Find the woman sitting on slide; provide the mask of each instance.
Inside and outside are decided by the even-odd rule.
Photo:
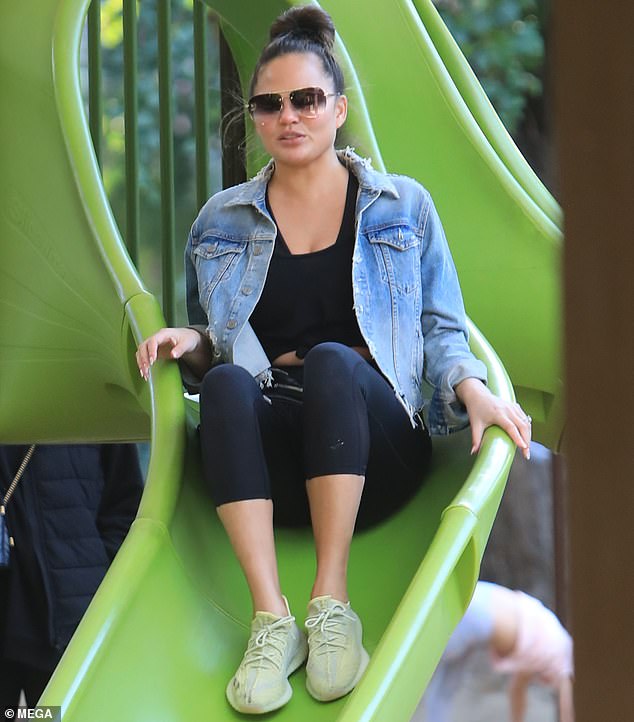
[[[369,658],[362,644],[362,624],[349,602],[347,583],[348,558],[353,529],[378,522],[405,504],[422,484],[431,452],[429,433],[447,433],[472,423],[473,451],[478,451],[485,427],[499,424],[528,455],[531,421],[518,405],[499,400],[486,387],[486,368],[470,353],[461,292],[441,224],[429,194],[413,179],[379,173],[351,150],[336,151],[335,136],[348,114],[342,72],[333,54],[335,31],[329,16],[315,5],[290,8],[274,22],[252,78],[248,111],[271,162],[252,180],[214,195],[204,206],[193,225],[186,249],[187,301],[191,327],[162,329],[139,345],[137,361],[144,379],[157,358],[178,359],[189,388],[200,382],[200,433],[204,474],[217,509],[245,575],[253,601],[254,616],[246,653],[227,689],[228,701],[240,712],[263,713],[284,705],[293,694],[287,677],[307,659],[307,689],[319,701],[335,700],[351,691],[362,675]],[[312,524],[318,565],[305,621],[308,639],[298,627],[279,586],[273,523],[298,526]],[[436,388],[429,410],[429,432],[421,417],[423,376]]]

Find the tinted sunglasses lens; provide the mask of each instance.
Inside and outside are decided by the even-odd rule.
[[[325,107],[326,101],[325,93],[319,88],[303,88],[291,92],[289,96],[291,102],[294,108],[303,115],[310,116],[316,116]]]
[[[282,98],[280,94],[272,93],[266,94],[256,95],[249,100],[248,108],[251,115],[278,113],[281,109],[282,105]]]

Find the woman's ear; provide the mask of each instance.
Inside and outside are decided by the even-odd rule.
[[[347,97],[343,94],[336,97],[335,111],[336,127],[337,129],[341,127],[345,121],[347,116]]]

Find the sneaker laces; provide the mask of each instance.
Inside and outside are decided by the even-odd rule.
[[[321,611],[319,614],[307,617],[305,622],[305,626],[309,632],[309,642],[313,643],[317,642],[314,652],[319,652],[323,654],[332,651],[329,647],[345,649],[347,646],[347,635],[344,626],[343,630],[341,617],[345,617],[350,620],[354,621],[354,617],[347,613],[347,607],[340,603],[336,603],[327,609]]]
[[[243,659],[243,663],[258,669],[274,668],[281,671],[284,653],[288,638],[288,625],[296,620],[294,616],[286,616],[272,623],[264,625],[255,636],[250,639]]]

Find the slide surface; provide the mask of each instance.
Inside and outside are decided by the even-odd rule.
[[[157,302],[145,289],[126,254],[103,191],[82,108],[76,64],[87,0],[27,0],[0,10],[0,82],[2,106],[0,160],[0,329],[5,340],[0,351],[0,442],[50,441],[55,442],[152,439],[147,485],[137,519],[41,700],[45,704],[62,704],[65,721],[166,721],[239,719],[225,701],[224,688],[241,656],[248,633],[250,606],[246,586],[203,487],[198,466],[196,405],[184,401],[175,364],[157,364],[148,386],[138,377],[133,354],[137,341],[164,324]],[[530,290],[535,274],[548,289],[557,265],[547,253],[536,266],[528,247],[534,241],[538,251],[557,236],[553,221],[531,189],[520,165],[501,161],[459,95],[413,5],[403,1],[371,2],[324,2],[339,27],[351,98],[356,105],[345,141],[371,156],[375,165],[416,176],[433,192],[447,225],[471,314],[491,337],[498,331],[492,308],[499,289]],[[293,676],[294,699],[276,715],[279,719],[408,720],[452,630],[468,603],[514,452],[508,437],[491,428],[476,461],[468,455],[468,433],[435,440],[433,470],[417,498],[391,520],[354,538],[351,559],[351,597],[363,621],[371,662],[361,683],[347,699],[319,705],[304,691],[302,670]],[[256,4],[231,0],[210,3],[220,16],[240,71],[246,76],[270,22],[288,4],[264,0]],[[519,385],[551,411],[556,394],[555,364],[531,344],[530,328],[508,329],[498,296],[501,347],[527,368]],[[308,531],[278,531],[281,582],[298,617],[302,618],[313,573],[313,549]],[[472,326],[472,348],[489,367],[491,389],[510,399],[514,393],[501,363],[478,329]],[[439,109],[438,127],[455,122],[452,134],[439,133],[425,110],[426,103]],[[464,230],[486,222],[486,228],[471,241]]]

